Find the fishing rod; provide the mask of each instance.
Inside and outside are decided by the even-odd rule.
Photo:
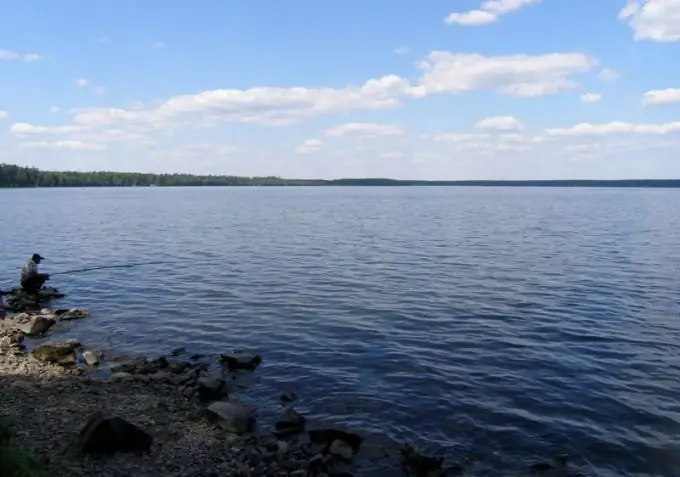
[[[122,268],[130,268],[148,265],[169,264],[177,262],[169,261],[157,261],[153,262],[147,262],[115,265],[101,266],[86,268],[69,270],[60,272],[50,273],[50,277],[60,275],[74,274],[78,273],[101,270],[107,269]]]

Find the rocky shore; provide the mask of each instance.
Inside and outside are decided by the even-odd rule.
[[[59,341],[57,337],[60,327],[76,325],[72,320],[89,319],[87,310],[44,308],[52,299],[64,296],[55,289],[47,289],[38,297],[25,297],[17,289],[6,294],[7,315],[0,320],[0,415],[15,423],[17,445],[38,457],[45,475],[70,477],[83,476],[182,476],[251,476],[332,477],[365,475],[356,464],[358,457],[391,459],[410,476],[464,475],[465,465],[423,455],[410,446],[393,450],[368,445],[360,435],[350,430],[311,425],[295,408],[296,395],[281,395],[282,412],[277,421],[268,425],[258,422],[257,409],[239,399],[235,380],[241,373],[255,373],[263,358],[255,353],[236,351],[213,357],[187,356],[183,348],[155,357],[109,356],[76,340]]]

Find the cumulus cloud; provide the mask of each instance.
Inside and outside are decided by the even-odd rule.
[[[616,71],[610,68],[604,68],[599,71],[597,76],[601,81],[610,82],[616,81],[620,78],[620,74]]]
[[[423,72],[419,82],[426,94],[447,92],[458,93],[486,90],[493,90],[506,95],[529,98],[552,94],[576,87],[577,83],[571,78],[574,74],[586,72],[597,64],[596,60],[580,53],[555,53],[532,56],[520,54],[505,56],[488,57],[472,53],[454,53],[442,51],[433,51],[418,65]]]
[[[652,106],[665,105],[677,103],[680,103],[680,88],[669,88],[661,90],[650,90],[643,94],[642,103],[645,106]]]
[[[388,136],[400,135],[404,132],[399,126],[391,124],[383,124],[364,122],[357,122],[353,123],[348,123],[335,126],[324,131],[325,136],[332,136],[336,137],[350,135],[365,137]]]
[[[672,122],[651,124],[639,123],[632,123],[620,121],[597,124],[584,122],[567,128],[552,128],[546,129],[546,134],[554,136],[591,136],[595,135],[634,134],[661,135],[680,132],[680,121]]]
[[[519,120],[512,116],[495,116],[482,119],[475,124],[475,128],[483,130],[510,131],[518,131],[523,129],[524,125]]]
[[[3,110],[0,110],[0,120],[4,119],[8,117],[8,112]]]
[[[41,55],[33,53],[21,53],[9,50],[4,49],[0,49],[0,60],[13,61],[19,61],[34,62],[42,59]]]
[[[472,10],[465,12],[458,12],[450,13],[445,19],[445,23],[449,25],[476,26],[487,25],[498,21],[500,17],[525,7],[537,4],[542,0],[488,0],[483,3],[479,9]]]
[[[630,0],[620,12],[618,16],[620,20],[626,21],[633,30],[635,40],[647,40],[659,42],[671,42],[680,41],[680,0]]]
[[[580,98],[581,102],[588,103],[596,103],[601,101],[602,99],[602,95],[598,93],[585,93],[580,96]]]
[[[324,147],[324,143],[320,140],[316,139],[310,139],[306,140],[296,148],[296,152],[303,154],[307,154],[319,151]]]
[[[89,143],[78,141],[62,140],[64,141],[58,141],[50,142],[46,141],[28,142],[20,144],[24,147],[43,149],[68,150],[77,151],[97,151],[106,150],[106,144]]]

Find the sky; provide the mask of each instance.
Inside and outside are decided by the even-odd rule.
[[[680,178],[680,0],[342,0],[202,0],[196,3],[113,0],[5,1],[0,2],[0,161],[52,170],[103,170],[316,178],[385,177],[401,179],[453,179]]]

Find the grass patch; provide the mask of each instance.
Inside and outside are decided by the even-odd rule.
[[[14,434],[12,425],[5,419],[0,416],[0,476],[5,477],[43,477],[38,460],[32,455],[20,449],[12,443],[12,439]]]

